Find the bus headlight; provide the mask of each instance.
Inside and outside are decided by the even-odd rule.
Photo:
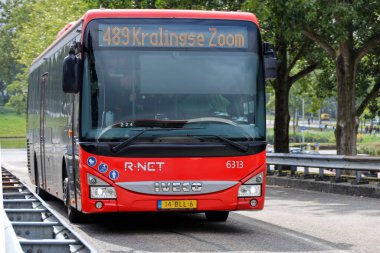
[[[261,196],[261,185],[241,185],[239,188],[238,197],[256,197]]]
[[[103,180],[89,173],[87,173],[87,181],[89,185],[90,189],[90,198],[95,199],[116,199],[117,197],[115,188]]]
[[[94,199],[116,199],[116,190],[111,186],[103,187],[105,186],[91,186],[90,189],[90,197]]]

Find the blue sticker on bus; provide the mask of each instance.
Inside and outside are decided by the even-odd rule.
[[[90,156],[87,160],[87,164],[92,167],[96,165],[97,161],[96,158],[91,156],[91,158]]]
[[[119,175],[119,172],[116,170],[112,170],[111,172],[110,170],[109,177],[111,180],[115,180],[118,179]]]
[[[101,163],[98,168],[99,172],[103,173],[107,172],[108,168],[108,165],[104,163]]]

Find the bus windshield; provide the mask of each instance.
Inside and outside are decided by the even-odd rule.
[[[145,135],[159,137],[202,135],[216,135],[235,140],[265,140],[265,114],[262,70],[260,56],[258,31],[256,26],[251,22],[235,21],[142,19],[94,20],[87,26],[84,39],[83,84],[81,94],[81,141],[121,141],[127,139],[141,131],[151,128],[178,128],[182,131],[148,131]]]

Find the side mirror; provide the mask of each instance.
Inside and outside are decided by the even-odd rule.
[[[78,64],[79,61],[75,55],[75,51],[76,43],[73,43],[73,44],[70,49],[69,54],[68,56],[64,58],[63,63],[62,84],[63,91],[66,93],[78,93],[79,91],[79,83],[77,74]]]
[[[273,49],[273,45],[267,42],[264,42],[263,45],[264,64],[265,70],[265,78],[268,79],[274,79],[277,77],[276,70],[277,65],[277,61],[274,50]]]

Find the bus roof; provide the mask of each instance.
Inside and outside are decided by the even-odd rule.
[[[60,41],[64,37],[72,31],[79,23],[83,21],[83,31],[86,26],[91,20],[105,18],[182,18],[205,19],[237,20],[250,21],[254,23],[259,27],[258,21],[255,15],[251,13],[245,12],[219,11],[188,10],[173,10],[151,9],[94,9],[86,12],[81,19],[76,22],[72,22],[68,24],[61,30],[59,32],[54,42],[46,49],[32,62],[32,66],[36,63]]]
[[[245,12],[238,12],[216,11],[187,10],[173,10],[151,9],[98,9],[94,10],[90,10],[85,13],[83,17],[84,23],[84,27],[89,22],[94,19],[105,18],[183,18],[206,19],[214,19],[237,20],[241,20],[254,22],[258,25],[258,21],[254,14]]]

